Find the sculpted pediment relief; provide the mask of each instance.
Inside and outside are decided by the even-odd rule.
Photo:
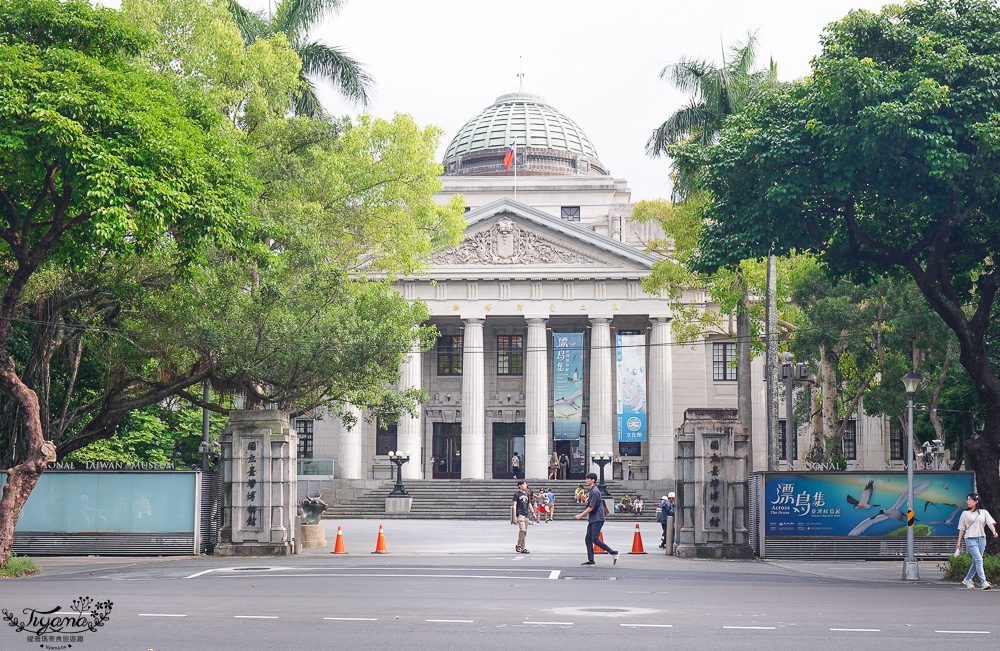
[[[511,218],[501,217],[492,226],[465,240],[459,245],[434,254],[431,258],[431,265],[521,265],[544,264],[573,264],[590,265],[601,264],[600,260],[566,248],[545,240],[535,233],[520,227]]]

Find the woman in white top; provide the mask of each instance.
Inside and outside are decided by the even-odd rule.
[[[994,518],[984,509],[979,508],[980,496],[975,493],[967,495],[967,502],[968,510],[963,512],[958,523],[959,534],[956,552],[960,547],[964,536],[967,548],[972,557],[972,563],[968,572],[962,583],[968,588],[973,588],[972,576],[977,573],[983,589],[988,591],[993,586],[986,580],[983,568],[983,554],[985,550],[986,542],[985,530],[987,525],[995,538],[997,535]]]

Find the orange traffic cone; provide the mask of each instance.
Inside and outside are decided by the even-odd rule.
[[[629,554],[646,554],[646,552],[644,551],[639,528],[639,524],[637,522],[635,532],[632,550]]]
[[[380,525],[378,535],[376,547],[375,551],[371,552],[374,554],[385,554],[389,553],[386,546],[383,529],[383,525]]]
[[[342,529],[339,525],[335,544],[335,548],[332,554],[347,554],[344,543]]]
[[[594,553],[607,553],[605,550],[599,547],[595,544],[594,543],[593,549]],[[603,533],[599,533],[599,541],[603,542]]]

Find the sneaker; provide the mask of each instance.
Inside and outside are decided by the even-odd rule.
[[[967,588],[972,589],[975,587],[971,579],[963,579],[962,584]]]
[[[982,586],[982,589],[985,590],[989,590],[993,587],[992,586],[989,582],[984,582]]]
[[[616,551],[612,553],[613,564],[614,566],[617,562],[619,558],[620,554],[620,552]]]
[[[581,563],[581,566],[594,566],[597,564],[593,561],[588,561]]]

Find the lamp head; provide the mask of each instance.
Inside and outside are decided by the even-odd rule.
[[[904,375],[901,379],[908,394],[914,394],[921,380],[920,376],[911,370]]]

